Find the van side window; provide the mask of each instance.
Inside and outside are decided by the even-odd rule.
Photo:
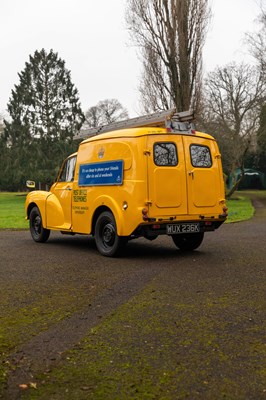
[[[175,166],[178,164],[178,160],[177,151],[175,143],[167,142],[161,142],[159,143],[155,143],[154,146],[154,163],[159,166]]]
[[[191,145],[190,148],[191,162],[192,166],[197,167],[209,168],[212,166],[212,162],[210,150],[207,146],[197,145]]]
[[[71,182],[74,180],[74,176],[76,161],[76,156],[69,158],[64,162],[63,168],[60,174],[59,179],[60,182]]]

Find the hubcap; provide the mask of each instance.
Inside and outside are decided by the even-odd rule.
[[[33,224],[33,228],[36,234],[40,234],[41,226],[41,220],[40,216],[36,216],[36,218],[34,220]]]
[[[102,233],[103,242],[105,246],[111,246],[114,244],[115,238],[115,230],[114,226],[110,223],[109,223],[105,225],[104,225]]]

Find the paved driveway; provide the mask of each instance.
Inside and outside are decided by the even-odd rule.
[[[128,323],[120,326],[120,334],[117,340],[120,344],[120,353],[132,347],[132,356],[137,347],[140,355],[143,350],[150,371],[151,397],[137,395],[143,388],[138,374],[142,373],[134,362],[129,377],[125,374],[124,387],[139,383],[138,391],[130,398],[203,399],[263,399],[266,395],[265,374],[266,362],[265,340],[266,234],[266,206],[263,199],[254,199],[257,211],[253,219],[245,222],[225,225],[215,232],[206,234],[205,239],[199,250],[189,254],[179,252],[168,237],[162,237],[151,243],[143,239],[130,242],[125,257],[117,259],[105,258],[99,255],[92,239],[82,236],[69,237],[54,233],[46,244],[35,244],[27,231],[0,231],[1,340],[2,362],[12,366],[6,383],[2,384],[0,399],[16,399],[21,397],[20,384],[38,381],[37,374],[44,372],[65,364],[64,354],[87,336],[93,326],[106,333],[105,321],[108,316],[110,325],[107,337],[102,332],[101,342],[112,348],[112,320],[115,327],[118,316],[123,319],[122,308],[127,315]],[[90,385],[85,397],[77,397],[74,389],[70,390],[70,398],[126,398],[109,388],[109,396],[96,397],[97,383]],[[48,398],[59,399],[61,389],[68,383],[57,381],[53,396]],[[146,342],[140,342],[149,326],[149,339],[153,344],[148,350]],[[158,379],[158,362],[168,379]],[[123,370],[119,360],[114,359],[112,367]],[[159,344],[164,346],[165,352],[158,354]],[[132,326],[129,340],[126,326]],[[155,387],[154,378],[159,388],[152,394]]]

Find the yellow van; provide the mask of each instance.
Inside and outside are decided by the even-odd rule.
[[[76,153],[69,156],[64,162],[57,180],[48,191],[32,191],[27,195],[25,207],[32,237],[37,242],[44,242],[49,238],[50,230],[57,230],[63,233],[93,235],[99,252],[105,256],[115,256],[119,254],[129,239],[144,237],[152,241],[160,235],[169,235],[180,250],[194,250],[201,244],[205,232],[217,229],[227,218],[227,210],[225,201],[223,175],[221,163],[221,156],[215,139],[210,135],[193,130],[190,113],[168,113],[163,112],[146,117],[141,117],[89,132],[90,137],[82,141]],[[118,129],[109,131],[114,127]]]

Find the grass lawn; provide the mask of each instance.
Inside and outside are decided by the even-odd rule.
[[[254,209],[251,202],[250,198],[246,196],[243,192],[238,192],[233,195],[232,199],[228,200],[227,199],[228,214],[227,223],[233,222],[237,222],[250,219],[253,215],[254,213]]]
[[[24,204],[26,193],[12,193],[0,192],[0,229],[28,229],[28,221],[25,220]],[[244,192],[237,192],[231,200],[227,201],[227,205],[229,209],[229,216],[226,222],[237,222],[243,220],[249,219],[253,216],[254,210],[251,203],[250,199],[246,196]]]
[[[25,220],[25,214],[24,207],[26,193],[12,193],[0,192],[0,229],[24,229],[28,228],[28,221]]]

